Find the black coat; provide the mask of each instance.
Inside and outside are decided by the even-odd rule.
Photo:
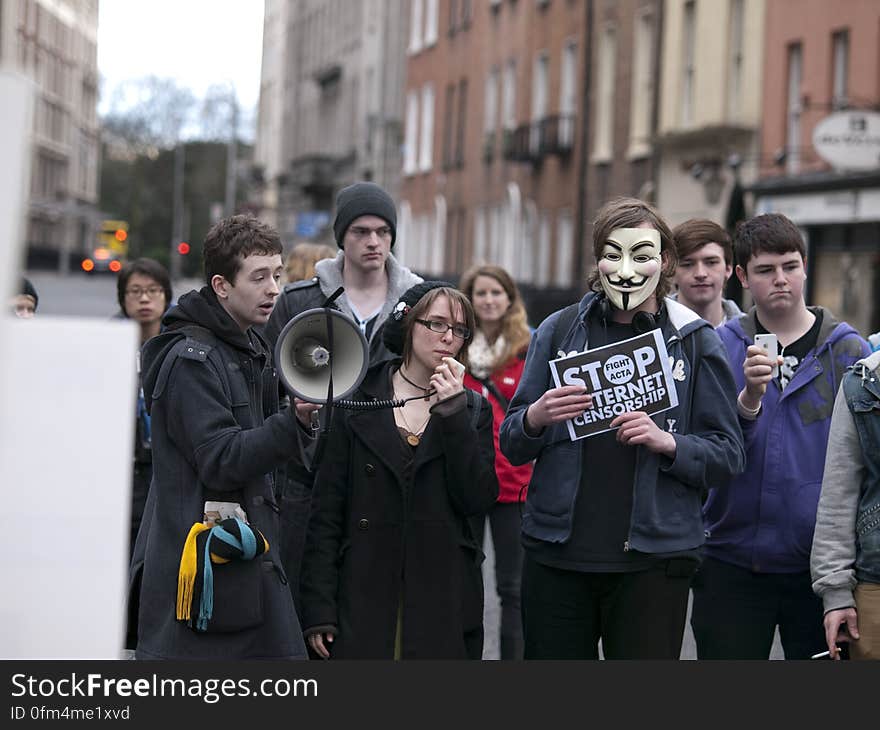
[[[239,330],[208,288],[185,295],[164,319],[168,329],[147,343],[143,353],[145,397],[152,416],[153,478],[132,564],[133,598],[136,594],[141,574],[137,658],[214,659],[306,658],[305,646],[278,552],[279,523],[273,490],[273,471],[297,452],[298,425],[293,413],[278,411],[278,380],[265,344],[252,328],[248,336]],[[202,520],[205,500],[237,501],[269,542],[269,551],[257,557],[259,577],[252,596],[236,590],[235,600],[262,603],[263,620],[258,626],[225,633],[198,633],[175,618],[175,604],[181,551],[191,525]],[[217,596],[222,581],[216,579],[214,592]]]
[[[481,409],[475,430],[472,424],[472,403],[446,417],[434,412],[408,467],[408,447],[399,435],[391,409],[371,411],[335,411],[330,439],[316,481],[316,495],[309,527],[301,588],[304,628],[334,627],[338,633],[330,647],[332,658],[392,659],[399,607],[402,611],[402,658],[479,658],[482,642],[482,551],[470,532],[467,517],[484,515],[496,502],[498,487],[495,473],[491,407],[484,398],[474,399]],[[390,375],[399,365],[399,359],[372,367],[355,398],[359,400],[383,399],[391,397]]]

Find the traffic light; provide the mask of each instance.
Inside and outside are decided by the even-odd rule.
[[[116,240],[121,243],[127,241],[127,231],[121,228],[116,230],[114,235]]]
[[[186,255],[190,253],[190,245],[186,242],[180,242],[177,247],[178,253],[181,255]]]

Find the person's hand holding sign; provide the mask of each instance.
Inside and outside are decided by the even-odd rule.
[[[586,392],[583,387],[570,385],[555,388],[548,390],[536,401],[528,407],[524,420],[525,430],[529,435],[536,436],[547,426],[579,416],[592,407],[592,396]]]
[[[672,434],[661,430],[649,415],[643,411],[630,411],[622,414],[613,419],[610,424],[610,428],[619,428],[616,439],[621,443],[628,445],[643,445],[653,452],[674,458],[676,453],[676,443]]]

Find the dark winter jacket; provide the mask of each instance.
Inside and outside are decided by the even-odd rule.
[[[702,545],[704,538],[700,509],[702,493],[710,487],[724,484],[744,467],[743,443],[735,408],[736,391],[721,341],[712,326],[682,305],[667,298],[665,305],[668,317],[662,329],[667,351],[681,377],[675,379],[679,405],[652,417],[659,427],[673,434],[677,446],[674,460],[637,445],[632,511],[629,534],[623,549],[655,554],[690,550]],[[554,385],[548,362],[562,354],[587,350],[587,320],[598,299],[592,291],[580,301],[577,317],[560,341],[559,351],[550,352],[560,312],[553,313],[541,324],[531,342],[522,379],[500,430],[501,449],[514,465],[536,459],[523,517],[523,533],[535,539],[553,543],[566,543],[571,535],[575,503],[584,471],[591,465],[582,463],[583,444],[571,441],[565,421],[548,427],[534,438],[525,432],[523,421],[526,409]]]
[[[472,403],[448,416],[439,415],[436,405],[409,469],[406,465],[406,450],[390,409],[367,411],[335,411],[327,450],[316,480],[314,509],[309,527],[301,590],[305,628],[332,627],[338,635],[331,645],[331,658],[392,659],[399,607],[402,611],[402,658],[478,658],[482,641],[472,656],[466,635],[481,632],[483,610],[481,564],[484,555],[472,537],[466,517],[484,515],[493,505],[499,492],[494,469],[491,407],[477,395],[480,411],[475,432],[472,422]],[[395,359],[371,368],[355,399],[359,400],[386,399],[391,396],[391,373],[400,363]]]
[[[278,412],[278,381],[264,342],[251,328],[245,335],[219,304],[208,287],[185,295],[163,320],[168,330],[146,343],[143,353],[144,391],[152,419],[154,474],[144,521],[138,537],[132,569],[135,589],[141,569],[137,658],[206,659],[304,658],[306,654],[301,631],[277,553],[278,527],[272,471],[297,452],[298,426],[292,411]],[[262,532],[270,545],[267,553],[259,557],[261,585],[255,596],[240,596],[244,602],[262,602],[263,622],[255,627],[228,633],[200,633],[175,619],[177,579],[183,544],[193,523],[201,522],[206,500],[238,502],[246,512],[248,521]]]
[[[823,318],[816,345],[801,362],[791,381],[782,392],[776,380],[769,382],[757,420],[740,419],[748,458],[745,471],[733,480],[728,489],[711,490],[704,508],[707,537],[705,551],[708,556],[757,572],[786,573],[808,571],[817,508],[823,474],[828,436],[836,393],[847,368],[869,352],[868,345],[851,326],[836,319],[830,311],[822,309]],[[756,308],[720,328],[718,332],[725,345],[738,392],[745,386],[743,363],[756,331]]]

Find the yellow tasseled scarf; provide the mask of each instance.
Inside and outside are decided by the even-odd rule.
[[[191,616],[191,610],[195,580],[198,572],[196,538],[202,532],[211,529],[208,525],[201,522],[193,524],[186,539],[183,549],[179,568],[176,610],[176,616],[178,620],[189,620]]]

